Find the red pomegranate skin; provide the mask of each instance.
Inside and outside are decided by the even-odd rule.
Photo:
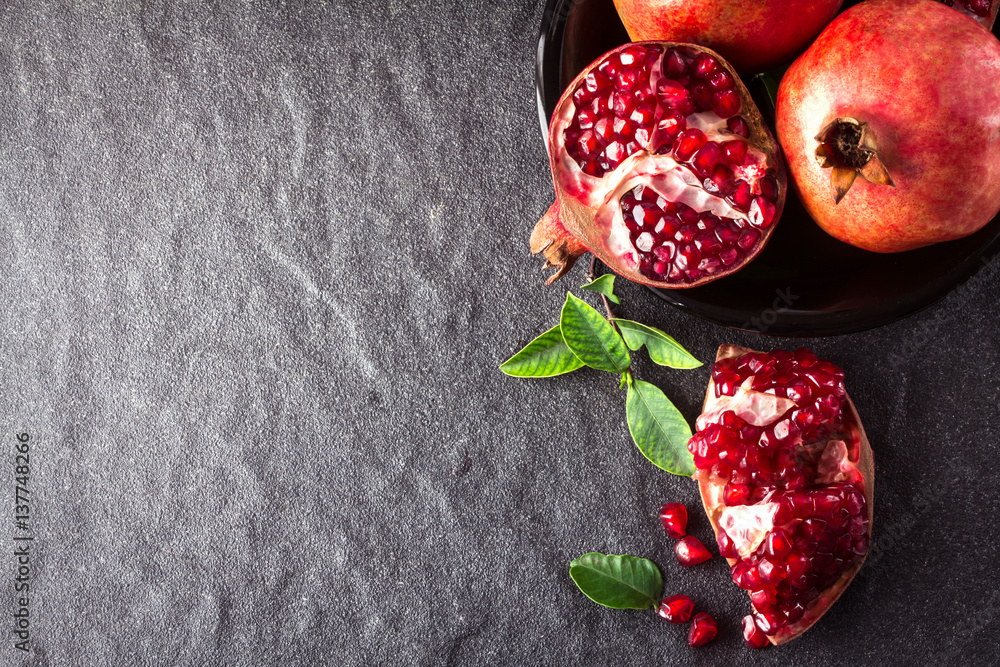
[[[831,236],[861,248],[884,253],[904,251],[973,234],[989,222],[1000,209],[1000,42],[975,20],[933,0],[869,0],[840,14],[786,73],[778,90],[776,127],[798,193],[811,217]],[[859,176],[839,203],[835,203],[830,168],[822,169],[816,159],[817,135],[838,117],[850,117],[867,124],[877,143],[879,157],[895,186],[874,184]]]
[[[741,73],[754,73],[768,70],[800,53],[834,17],[844,0],[614,0],[620,17],[633,41],[660,40],[700,44],[717,51]]]

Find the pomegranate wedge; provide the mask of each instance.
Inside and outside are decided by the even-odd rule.
[[[733,581],[748,592],[753,606],[752,623],[774,645],[785,643],[801,635],[823,615],[846,589],[867,556],[872,525],[874,466],[872,453],[857,413],[844,388],[842,370],[808,351],[761,353],[726,344],[719,349],[697,431],[688,444],[698,469],[695,475],[707,515],[715,531],[721,554],[729,561]],[[744,635],[752,646],[760,643],[759,634],[744,621]]]

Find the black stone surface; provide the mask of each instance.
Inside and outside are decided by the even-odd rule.
[[[595,371],[542,381],[510,380],[496,366],[555,320],[567,289],[583,284],[585,266],[548,289],[527,249],[528,231],[552,198],[545,149],[538,136],[532,64],[543,2],[66,3],[19,1],[0,4],[0,450],[4,514],[0,519],[0,663],[15,665],[867,665],[994,664],[1000,620],[996,475],[1000,434],[1000,294],[995,264],[930,310],[863,334],[807,341],[810,348],[842,365],[877,456],[875,551],[856,582],[818,626],[789,646],[751,654],[737,632],[749,601],[729,581],[722,559],[682,572],[655,515],[662,501],[684,501],[696,510],[696,485],[655,470],[630,443],[616,380]],[[570,559],[591,550],[647,556],[662,566],[668,593],[685,592],[720,620],[720,637],[705,649],[688,649],[684,630],[645,612],[609,611],[582,597],[567,576]],[[666,329],[704,361],[725,340],[760,348],[800,343],[722,329],[669,309],[645,289],[622,283],[620,314]],[[17,527],[13,514],[15,433],[30,433],[30,654],[13,648]],[[666,371],[639,357],[636,374],[663,387],[689,419],[697,414],[709,371]],[[692,533],[708,540],[708,523],[693,510]]]

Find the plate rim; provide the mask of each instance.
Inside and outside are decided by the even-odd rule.
[[[796,311],[795,322],[782,321],[781,312],[793,312],[793,309],[777,309],[775,322],[758,328],[749,327],[742,316],[729,318],[700,311],[695,301],[683,297],[684,291],[643,286],[672,307],[709,322],[736,330],[782,337],[818,337],[858,333],[890,324],[929,308],[962,287],[981,272],[995,267],[1000,258],[1000,227],[997,232],[992,238],[933,283],[913,292],[919,297],[905,301],[897,299],[875,305],[834,312]],[[546,107],[553,85],[559,90],[555,103],[561,95],[562,55],[565,38],[565,27],[569,14],[578,3],[574,0],[546,0],[539,29],[535,65],[536,101],[543,143],[548,151],[549,114]]]

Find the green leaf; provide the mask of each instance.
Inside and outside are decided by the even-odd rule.
[[[623,340],[608,321],[593,308],[570,293],[567,293],[567,298],[561,312],[560,327],[565,344],[583,363],[595,369],[618,373],[625,371],[630,365],[630,358]]]
[[[764,86],[773,109],[776,109],[777,92],[782,78],[787,68],[784,67],[757,74],[756,77]]]
[[[689,425],[681,414],[659,388],[647,382],[635,380],[629,384],[626,408],[627,421],[631,435],[642,454],[656,466],[673,474],[689,476],[694,474],[695,468],[692,455],[687,449],[687,443],[692,434]]]
[[[570,576],[583,593],[594,602],[607,607],[619,609],[644,609],[657,605],[662,588],[662,576],[656,565],[649,560],[626,555],[607,555],[595,552],[586,554],[572,561],[570,565]]]
[[[622,334],[626,343],[631,350],[638,350],[645,345],[651,359],[657,364],[674,368],[688,369],[700,367],[702,363],[695,358],[674,339],[661,330],[633,321],[615,318],[614,322],[618,327]]]
[[[585,366],[564,343],[559,326],[556,326],[537,337],[521,350],[501,365],[500,370],[508,375],[516,377],[551,377],[567,373]]]
[[[620,299],[613,293],[615,276],[614,274],[606,274],[599,277],[590,283],[583,285],[580,289],[596,292],[602,294],[615,304],[620,304]]]

